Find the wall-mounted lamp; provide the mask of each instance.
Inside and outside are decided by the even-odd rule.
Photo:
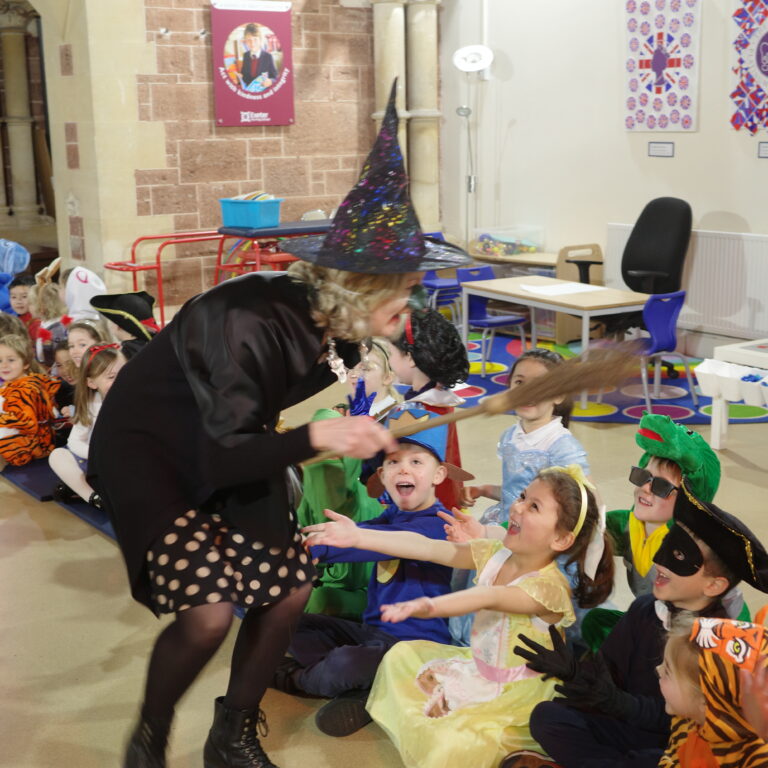
[[[161,27],[158,31],[160,35],[165,37],[170,35],[170,31],[169,29],[165,27]]]
[[[197,35],[200,39],[204,39],[209,33],[206,29],[200,29],[197,34]]]

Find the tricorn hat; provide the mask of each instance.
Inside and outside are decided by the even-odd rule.
[[[448,243],[428,238],[423,234],[409,194],[409,184],[398,139],[398,118],[395,103],[397,81],[395,79],[379,133],[355,186],[340,205],[327,234],[286,240],[280,245],[283,250],[303,260],[325,267],[360,273],[401,273],[443,269],[467,264],[472,260],[464,250]]]
[[[704,541],[735,575],[760,591],[768,592],[768,554],[761,543],[747,526],[734,516],[722,510],[710,502],[704,502],[695,497],[690,489],[686,478],[684,478],[677,496],[673,514],[674,521],[684,524],[695,536]]]
[[[92,297],[90,303],[99,313],[136,338],[143,338],[150,340],[159,329],[153,315],[154,297],[144,291],[139,291],[121,294],[105,294]]]

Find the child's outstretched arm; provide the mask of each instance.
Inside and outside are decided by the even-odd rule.
[[[404,531],[382,531],[359,528],[351,519],[327,509],[323,511],[330,521],[305,527],[301,531],[306,535],[305,546],[326,545],[343,548],[350,547],[384,553],[394,557],[428,561],[456,568],[472,568],[475,564],[468,544],[431,539],[420,534]]]
[[[462,505],[466,507],[473,506],[477,498],[484,497],[499,501],[501,498],[501,490],[500,486],[494,485],[487,485],[473,486],[465,485],[462,491]]]
[[[457,616],[475,612],[482,609],[493,610],[506,613],[538,616],[548,623],[556,623],[563,615],[552,612],[521,589],[513,586],[479,586],[433,598],[423,597],[401,603],[381,606],[382,620],[386,622],[397,623],[410,617],[425,618]]]

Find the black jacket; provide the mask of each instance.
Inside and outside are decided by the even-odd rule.
[[[270,546],[285,546],[293,536],[295,523],[289,521],[285,468],[313,455],[306,424],[283,435],[272,432],[280,412],[329,386],[336,379],[325,362],[321,363],[323,331],[311,320],[306,288],[281,274],[254,273],[230,280],[188,301],[170,324],[122,369],[101,409],[91,439],[89,480],[105,499],[126,564],[134,597],[150,607],[149,586],[145,564],[146,552],[177,516],[194,507],[218,511],[245,534]],[[349,367],[360,359],[356,345],[339,341],[336,348]]]

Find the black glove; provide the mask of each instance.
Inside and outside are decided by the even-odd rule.
[[[578,666],[575,676],[571,679],[555,686],[555,690],[562,695],[558,699],[577,709],[595,711],[629,721],[636,708],[636,698],[616,686],[602,654],[598,653]]]
[[[576,673],[577,666],[575,657],[562,638],[560,633],[554,625],[549,625],[549,631],[553,646],[552,651],[523,635],[519,635],[519,639],[525,643],[531,649],[516,646],[513,651],[518,655],[527,660],[526,666],[532,670],[544,674],[543,680],[555,677],[565,681],[573,679]]]
[[[361,377],[357,382],[354,398],[347,396],[349,404],[349,414],[353,416],[362,415],[368,415],[372,404],[375,399],[377,393],[373,392],[370,396],[366,396],[365,380]]]

